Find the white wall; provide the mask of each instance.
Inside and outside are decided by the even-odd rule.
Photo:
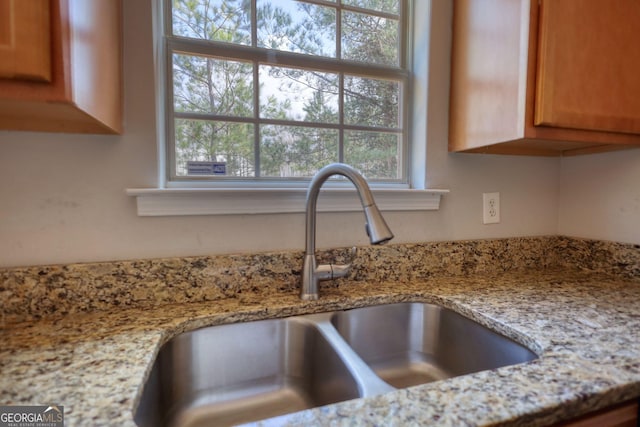
[[[151,0],[124,1],[125,61],[125,133],[120,136],[91,136],[0,131],[0,266],[14,266],[290,249],[302,249],[304,242],[304,220],[300,214],[142,218],[136,216],[134,199],[125,195],[125,188],[155,187],[157,178],[150,10]],[[410,242],[556,234],[558,230],[558,185],[560,181],[560,159],[451,154],[447,153],[448,91],[451,4],[433,1],[436,26],[430,42],[434,47],[429,84],[428,121],[427,183],[433,188],[450,188],[451,194],[444,196],[441,211],[386,214],[387,219],[396,236],[395,242]],[[366,244],[361,213],[321,215],[318,225],[318,244],[322,247]],[[482,192],[501,192],[502,224],[481,225]],[[562,203],[563,218],[570,216],[574,202]],[[572,191],[566,170],[563,176],[563,190]],[[562,163],[570,169],[581,167],[581,160]],[[635,217],[637,221],[639,203],[636,198]],[[640,172],[637,165],[634,170],[636,182]],[[569,229],[564,219],[563,233]],[[625,154],[617,154],[621,160],[625,160]],[[627,182],[634,177],[626,177],[621,180]],[[578,235],[586,230],[576,229]]]
[[[565,235],[640,244],[640,149],[628,150],[591,156],[572,157],[563,159],[560,184],[559,223],[559,233]]]

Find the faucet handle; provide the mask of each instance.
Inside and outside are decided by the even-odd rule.
[[[350,264],[353,262],[357,255],[357,249],[354,245],[349,251],[349,257],[348,264]]]
[[[330,264],[331,270],[331,278],[333,279],[341,277],[344,277],[349,274],[352,268],[352,263],[355,258],[357,254],[357,248],[352,246],[350,253],[350,261],[346,264]]]
[[[354,260],[357,253],[357,247],[352,247],[350,254],[350,261],[346,264],[323,264],[316,266],[313,273],[316,280],[321,281],[332,280],[337,278],[344,277],[348,275],[352,269],[352,261]]]

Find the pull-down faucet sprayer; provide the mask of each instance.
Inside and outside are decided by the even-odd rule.
[[[351,265],[336,265],[330,264],[318,265],[315,257],[316,221],[316,211],[317,201],[321,187],[328,178],[334,175],[340,175],[349,179],[355,186],[359,195],[366,219],[366,230],[372,244],[382,244],[392,239],[393,235],[376,205],[371,191],[364,177],[355,169],[348,165],[340,163],[333,163],[321,169],[313,178],[308,188],[306,202],[306,216],[305,255],[302,273],[301,300],[313,300],[318,299],[318,287],[319,281],[328,280],[345,276],[349,273]]]

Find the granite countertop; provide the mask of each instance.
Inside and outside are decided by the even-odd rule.
[[[413,425],[456,426],[514,425],[543,426],[640,397],[640,247],[553,236],[549,237],[402,245],[360,250],[351,279],[322,283],[320,301],[300,301],[297,291],[302,253],[281,253],[33,267],[0,270],[0,403],[4,405],[64,405],[66,426],[135,426],[133,416],[144,383],[160,346],[178,333],[205,326],[287,316],[403,301],[431,302],[448,307],[522,343],[540,356],[538,360],[404,389],[369,398],[353,400],[301,412],[257,424],[302,426]],[[343,263],[340,253],[330,253],[331,258]]]
[[[159,346],[178,333],[203,326],[401,301],[434,302],[453,309],[521,342],[541,356],[535,361],[400,390],[371,398],[353,400],[297,413],[276,421],[296,425],[436,425],[449,426],[472,425],[544,425],[640,396],[640,281],[596,273],[562,270],[540,272],[509,272],[489,277],[440,276],[418,282],[357,283],[323,287],[321,298],[318,302],[301,302],[295,292],[243,294],[216,302],[171,304],[150,309],[133,308],[81,314],[71,317],[20,323],[2,331],[3,348],[0,352],[3,385],[0,390],[0,402],[13,404],[58,403],[65,407],[66,426],[105,425],[134,426],[133,414],[142,386]]]

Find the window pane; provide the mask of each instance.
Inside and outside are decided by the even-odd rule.
[[[185,37],[241,44],[251,45],[251,7],[250,2],[242,0],[172,0],[172,24],[173,34]]]
[[[184,112],[192,112],[211,113],[230,116],[249,117],[253,116],[253,83],[252,64],[248,63],[215,59],[209,57],[174,54],[173,59],[174,89],[174,105],[175,111]]]
[[[402,145],[402,139],[400,134],[392,133],[375,132],[353,131],[345,131],[344,161],[358,169],[369,179],[397,179],[401,178],[400,163],[399,159]]]
[[[388,13],[399,14],[399,0],[342,0],[342,4],[378,11]]]
[[[338,123],[338,75],[333,73],[327,73],[269,66],[259,66],[260,90],[260,116],[264,118],[329,123]]]
[[[342,57],[346,59],[376,64],[398,66],[399,62],[399,24],[397,20],[370,15],[345,11],[342,15]]]
[[[261,127],[261,143],[260,147],[261,163],[261,176],[270,177],[311,177],[322,167],[330,163],[338,161],[338,131],[333,129],[311,128],[296,126],[287,126],[265,125]]]
[[[344,87],[345,97],[344,108],[345,124],[359,125],[394,128],[399,128],[399,108],[400,82],[351,76],[346,76],[344,80]]]
[[[187,161],[212,161],[226,163],[226,176],[247,177],[255,177],[254,152],[254,141],[253,125],[234,122],[176,119],[175,124],[176,168],[176,176],[187,176]]]
[[[399,47],[404,46],[405,28],[400,28],[400,22],[407,22],[405,0],[162,0],[172,24],[166,30],[169,72],[167,118],[176,130],[168,139],[171,149],[171,178],[189,179],[204,176],[215,179],[220,175],[252,179],[273,178],[309,178],[329,162],[343,161],[353,164],[370,178],[378,180],[403,180],[406,141],[404,112],[407,71]],[[222,43],[232,43],[240,46],[223,48]],[[360,72],[364,63],[368,71]]]
[[[336,57],[336,13],[335,8],[321,6],[298,2],[293,0],[257,0],[257,41],[258,47],[332,57]]]

